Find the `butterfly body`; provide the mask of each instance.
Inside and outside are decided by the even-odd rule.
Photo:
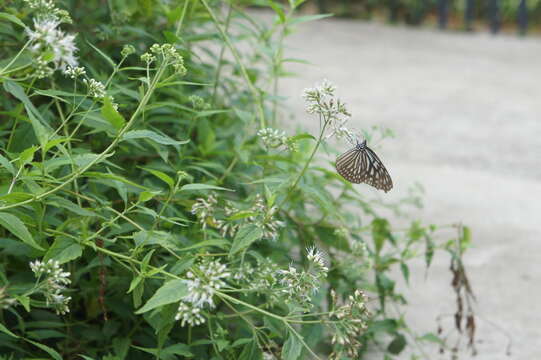
[[[345,179],[353,183],[365,183],[386,192],[392,189],[393,183],[391,178],[387,170],[380,159],[366,144],[366,139],[361,143],[357,142],[356,146],[339,156],[336,161],[336,168],[338,173]]]

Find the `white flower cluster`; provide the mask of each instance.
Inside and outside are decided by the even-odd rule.
[[[309,266],[307,270],[300,271],[290,264],[287,270],[280,269],[280,267],[270,259],[259,259],[256,266],[247,262],[243,263],[231,277],[243,288],[267,296],[266,305],[270,307],[279,302],[283,301],[297,305],[307,309],[312,306],[311,301],[313,294],[317,292],[322,278],[326,277],[329,270],[324,257],[323,253],[314,247],[307,248],[307,258],[309,262]]]
[[[358,339],[366,329],[368,320],[371,315],[366,306],[367,299],[365,294],[360,290],[356,290],[354,294],[348,297],[348,301],[341,305],[338,305],[338,298],[336,292],[331,289],[332,307],[330,315],[338,320],[335,324],[335,333],[332,339],[332,343],[341,345],[341,349],[336,353],[332,354],[331,358],[336,359],[346,356],[353,358],[357,358],[361,345]]]
[[[311,264],[315,270],[316,273],[324,274],[326,275],[327,274],[329,270],[327,266],[326,265],[326,261],[324,258],[324,254],[314,246],[307,248],[307,258],[311,263]]]
[[[130,55],[135,53],[136,51],[135,47],[132,45],[124,45],[122,50],[121,51],[121,56],[124,58],[128,57]]]
[[[274,219],[275,214],[278,209],[276,206],[269,208],[263,198],[260,194],[256,194],[255,200],[253,205],[251,211],[257,214],[248,218],[249,221],[255,224],[263,230],[263,238],[269,239],[275,241],[278,237],[279,233],[279,229],[285,226],[284,222]]]
[[[77,67],[67,66],[66,70],[65,70],[64,74],[72,79],[75,79],[81,76],[87,75],[86,74],[86,70],[82,67]]]
[[[226,265],[221,263],[217,260],[213,261],[205,262],[199,265],[198,272],[202,273],[198,277],[191,271],[187,273],[187,282],[189,294],[184,298],[184,300],[193,304],[198,307],[204,307],[206,303],[212,308],[216,307],[212,298],[215,291],[225,286],[225,282],[222,279],[230,276]]]
[[[259,259],[255,268],[248,262],[244,262],[243,265],[238,268],[237,272],[233,275],[233,279],[241,283],[249,289],[259,293],[268,293],[272,298],[267,302],[273,304],[278,298],[277,293],[273,290],[278,283],[278,277],[280,269],[276,263],[269,259]]]
[[[298,147],[296,143],[290,138],[286,136],[285,132],[277,129],[269,128],[265,128],[258,131],[257,134],[261,139],[267,148],[277,148],[282,147],[287,150],[293,151],[297,151]]]
[[[335,97],[336,87],[325,79],[321,84],[313,88],[308,88],[304,90],[303,94],[306,104],[306,111],[310,114],[317,114],[321,116],[326,123],[328,131],[326,137],[328,139],[334,136],[338,138],[346,137],[352,144],[355,140],[355,134],[345,126],[351,115],[348,111],[344,103],[339,99]]]
[[[55,4],[53,0],[23,0],[26,4],[26,5],[30,10],[35,11],[35,18],[45,20],[57,20],[61,23],[72,23],[72,20],[67,11],[56,8]]]
[[[83,79],[83,83],[87,86],[89,96],[90,96],[97,99],[102,99],[105,97],[106,93],[104,84],[94,79]]]
[[[184,60],[183,58],[173,45],[169,44],[153,44],[150,48],[150,52],[147,52],[141,55],[141,60],[148,65],[155,61],[159,58],[168,66],[172,66],[176,73],[181,76],[185,75],[187,71],[184,65]]]
[[[207,199],[197,198],[191,209],[192,214],[196,215],[202,228],[205,229],[209,226],[219,230],[222,236],[234,236],[242,224],[247,221],[261,228],[263,232],[263,237],[267,239],[276,240],[279,234],[279,229],[284,226],[283,222],[275,219],[276,206],[269,208],[260,194],[256,195],[252,207],[246,211],[253,213],[252,215],[240,220],[229,219],[233,216],[243,211],[238,209],[230,202],[226,200],[226,205],[222,208],[218,207],[218,200],[214,194],[210,194]],[[217,219],[217,213],[227,216],[227,219]]]
[[[38,280],[41,280],[38,287],[46,298],[47,306],[52,306],[55,310],[57,314],[64,314],[69,312],[68,304],[72,297],[67,297],[62,293],[72,281],[68,278],[71,274],[62,270],[58,261],[54,260],[49,260],[45,263],[38,260],[30,263],[30,267]],[[40,279],[44,276],[43,280]]]
[[[205,229],[209,223],[214,225],[216,222],[214,215],[217,203],[217,200],[214,194],[210,194],[206,200],[202,198],[197,198],[191,209],[191,213],[197,216],[199,222],[203,229]]]
[[[323,254],[314,247],[307,249],[307,258],[310,262],[310,268],[306,271],[298,271],[294,266],[290,265],[288,270],[279,270],[280,284],[284,287],[281,291],[286,297],[286,302],[289,302],[297,304],[305,308],[311,307],[311,298],[314,293],[316,293],[320,285],[320,280],[325,277],[326,277],[329,270],[325,263]]]
[[[213,261],[205,261],[198,266],[196,273],[191,271],[186,274],[187,279],[186,281],[188,288],[188,294],[180,302],[175,319],[181,321],[181,326],[188,324],[191,326],[203,324],[205,319],[200,312],[206,307],[213,309],[215,306],[213,299],[215,292],[226,285],[223,279],[232,275],[228,271],[227,266],[218,260]]]
[[[190,303],[181,301],[177,310],[177,313],[174,320],[181,321],[181,326],[184,327],[186,323],[191,326],[196,326],[205,323],[205,319],[201,313],[201,307],[196,307]]]
[[[52,71],[59,69],[65,71],[67,66],[76,67],[78,63],[75,53],[78,50],[75,44],[75,34],[67,34],[58,28],[60,21],[56,19],[42,19],[38,18],[34,20],[34,30],[27,29],[26,32],[31,42],[30,50],[34,55],[39,66],[43,66],[39,62],[53,63]]]
[[[192,104],[192,108],[196,110],[207,110],[211,108],[211,104],[207,103],[202,97],[195,95],[191,95],[188,99]]]

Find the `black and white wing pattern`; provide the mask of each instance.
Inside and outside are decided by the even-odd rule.
[[[392,189],[393,185],[391,177],[380,159],[366,144],[366,140],[361,143],[357,143],[355,147],[347,151],[338,157],[336,161],[336,168],[338,173],[347,180],[353,183],[365,183],[378,189],[387,192]]]

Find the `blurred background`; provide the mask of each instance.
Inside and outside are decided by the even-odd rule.
[[[418,214],[421,219],[439,224],[463,222],[472,228],[473,248],[466,253],[466,262],[477,302],[477,359],[541,359],[541,293],[540,284],[541,166],[541,37],[541,1],[431,1],[319,0],[304,4],[304,14],[333,13],[338,16],[304,24],[286,40],[286,57],[306,59],[312,66],[292,63],[287,69],[296,75],[281,81],[281,94],[289,98],[287,103],[295,115],[289,124],[316,130],[320,124],[304,112],[302,90],[326,78],[337,85],[339,95],[352,113],[351,126],[358,129],[367,129],[373,126],[391,128],[396,136],[373,145],[392,175],[396,187],[388,195],[390,199],[398,199],[406,195],[417,181],[424,187],[424,206]],[[413,328],[436,331],[438,315],[443,322],[451,323],[455,299],[449,290],[451,279],[447,259],[441,258],[426,275],[424,261],[419,261],[409,287],[403,285],[410,303],[405,314]],[[429,359],[445,358],[434,350]],[[336,144],[339,149],[346,150],[349,144]],[[364,191],[371,191],[368,186],[358,185]],[[472,356],[464,353],[462,359]]]

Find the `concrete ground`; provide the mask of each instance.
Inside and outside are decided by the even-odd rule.
[[[507,35],[470,34],[387,26],[380,24],[329,19],[301,26],[287,41],[286,57],[297,57],[311,61],[311,66],[292,64],[287,69],[297,73],[297,77],[285,79],[281,85],[281,95],[290,97],[287,102],[304,126],[317,131],[318,123],[303,112],[302,89],[327,78],[338,86],[338,93],[353,115],[351,125],[360,129],[375,125],[391,127],[398,136],[382,143],[378,151],[394,179],[395,188],[387,195],[395,200],[407,194],[407,188],[417,180],[425,186],[424,209],[415,214],[426,222],[443,224],[462,221],[472,228],[474,245],[465,258],[471,282],[477,298],[479,360],[515,359],[520,360],[541,360],[541,164],[541,42],[539,38],[519,38]],[[436,329],[436,315],[452,313],[455,308],[448,267],[448,257],[444,255],[437,258],[426,279],[422,261],[414,267],[412,283],[406,292],[411,305],[405,308],[410,325],[420,334]],[[450,358],[449,353],[444,357],[429,349],[429,359]],[[512,337],[511,354],[506,356],[507,340],[506,333]],[[369,189],[364,185],[358,185],[360,189]]]

